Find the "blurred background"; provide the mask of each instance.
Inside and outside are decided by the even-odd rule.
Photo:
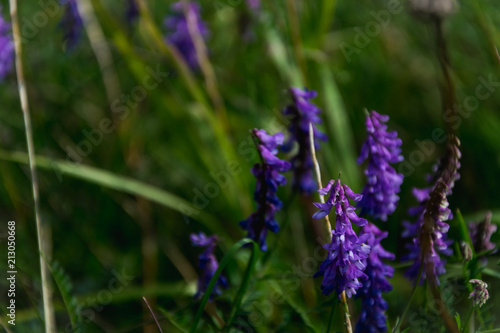
[[[287,121],[280,112],[290,101],[289,86],[309,87],[319,93],[314,101],[322,110],[322,129],[330,139],[321,143],[318,153],[324,183],[342,173],[342,180],[359,194],[365,182],[363,168],[356,161],[366,136],[364,107],[390,116],[389,129],[399,132],[405,161],[395,168],[405,175],[397,211],[380,228],[390,233],[382,245],[400,258],[405,252],[401,221],[408,219],[407,209],[416,204],[410,189],[426,186],[426,176],[444,149],[444,143],[435,138],[446,128],[441,109],[440,89],[442,77],[437,57],[433,27],[410,14],[407,1],[267,1],[254,8],[242,0],[200,0],[201,16],[208,30],[206,64],[195,70],[178,63],[179,56],[164,44],[164,18],[172,13],[170,1],[143,1],[148,10],[131,19],[127,14],[129,3],[99,0],[78,1],[91,6],[90,20],[73,46],[64,37],[68,28],[62,21],[67,5],[49,1],[19,3],[19,8],[26,86],[30,104],[39,175],[41,215],[48,231],[54,302],[58,331],[66,331],[72,314],[83,318],[82,332],[153,332],[157,329],[141,298],[145,295],[166,331],[178,332],[190,326],[198,304],[195,299],[198,256],[202,250],[190,245],[189,234],[199,231],[220,236],[216,254],[220,260],[231,245],[246,235],[237,223],[252,214],[255,180],[249,169],[259,161],[248,130],[264,127],[269,133],[286,132]],[[456,12],[445,19],[443,28],[449,51],[458,105],[465,110],[460,118],[447,119],[457,126],[462,150],[461,176],[449,201],[453,212],[460,208],[466,222],[479,220],[491,210],[494,223],[500,223],[498,176],[500,168],[500,58],[496,47],[500,45],[500,12],[495,0],[458,0]],[[317,229],[321,221],[311,220],[317,198],[294,195],[288,185],[278,191],[285,208],[276,215],[281,231],[268,236],[269,250],[258,263],[237,317],[241,331],[325,331],[335,297],[320,295],[320,279],[310,278],[319,267]],[[24,126],[14,69],[0,82],[0,253],[7,258],[6,221],[17,221],[17,322],[13,332],[37,332],[43,329],[38,249]],[[218,330],[217,316],[224,318],[232,304],[250,253],[242,249],[224,272],[232,286],[215,300],[217,315],[203,314],[204,329]],[[454,253],[444,280],[460,292],[448,298],[451,312],[466,316],[470,307],[460,261]],[[439,318],[426,302],[429,293],[423,286],[402,326],[414,331],[434,331],[431,323]],[[393,282],[394,290],[387,295],[389,321],[393,325],[407,302],[413,284],[403,277],[404,263],[398,262]],[[490,315],[498,305],[498,272],[482,276],[490,287],[491,300],[483,307],[485,328],[500,323]],[[450,221],[450,238],[460,240],[457,219]],[[359,315],[360,302],[352,299],[353,319]],[[3,18],[9,22],[7,1],[1,1]],[[499,256],[488,260],[488,267],[494,272]],[[0,304],[7,304],[6,294],[0,294]],[[6,279],[0,279],[2,290],[7,289]],[[6,259],[0,265],[5,272]]]

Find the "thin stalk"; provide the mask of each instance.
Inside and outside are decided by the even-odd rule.
[[[463,326],[461,331],[462,333],[465,332],[468,326],[473,313],[475,308],[475,306],[473,306],[470,311],[468,315],[467,319]]]
[[[227,118],[227,113],[218,86],[218,84],[214,69],[207,55],[208,54],[206,45],[200,33],[194,13],[189,8],[187,1],[184,1],[184,8],[183,8],[187,23],[188,31],[194,45],[197,59],[201,70],[205,79],[205,86],[214,106],[217,115],[227,131],[229,130],[229,126]]]
[[[143,299],[153,318],[158,328],[160,333],[163,333],[162,329],[156,317],[147,300],[143,295]]]
[[[107,98],[109,106],[118,97],[120,89],[118,77],[114,69],[112,55],[101,27],[95,14],[93,6],[90,0],[77,0],[77,7],[83,23],[85,30],[90,42],[91,47],[94,53],[100,68],[102,75]]]
[[[15,48],[15,61],[18,84],[18,89],[24,121],[30,170],[34,203],[34,208],[36,224],[40,267],[41,272],[42,298],[44,311],[45,331],[49,333],[55,332],[55,320],[51,295],[51,290],[49,276],[49,268],[46,262],[49,258],[46,250],[47,246],[44,242],[46,239],[46,228],[42,223],[39,200],[39,189],[36,169],[35,164],[35,153],[28,99],[23,69],[22,62],[22,47],[20,30],[17,13],[17,0],[9,0],[13,37]]]
[[[310,142],[311,152],[313,163],[315,170],[316,180],[319,188],[323,188],[321,180],[321,176],[319,164],[317,160],[315,148],[314,143],[314,135],[312,123],[309,123],[309,136]],[[345,325],[348,333],[352,333],[352,325],[351,325],[349,309],[346,297],[345,290],[341,294],[341,303],[343,304],[345,317]],[[331,225],[327,214],[325,217],[325,226],[326,228],[328,241],[331,242],[332,238],[332,232]],[[325,202],[323,195],[319,194],[319,198],[321,203]]]
[[[303,48],[300,30],[300,26],[297,8],[295,0],[287,0],[286,3],[287,10],[287,14],[289,18],[291,34],[293,48],[295,57],[297,64],[300,68],[302,75],[303,84],[307,87],[307,70],[306,63],[303,52]]]
[[[422,260],[419,271],[417,279],[410,295],[410,298],[400,319],[396,324],[392,332],[394,333],[399,331],[399,328],[404,320],[405,317],[411,305],[413,300],[416,293],[417,287],[418,287],[423,273],[423,269],[424,265],[423,264],[423,260]]]

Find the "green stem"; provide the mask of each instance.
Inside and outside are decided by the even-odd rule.
[[[399,328],[404,320],[405,317],[411,305],[415,295],[421,279],[423,272],[424,265],[423,264],[423,260],[422,260],[419,271],[417,281],[416,281],[414,286],[410,295],[410,298],[400,319],[397,323],[392,332],[394,333],[399,331]]]
[[[468,315],[467,319],[463,326],[461,331],[464,332],[465,332],[465,331],[468,326],[470,320],[474,311],[475,306],[473,306],[470,311]]]

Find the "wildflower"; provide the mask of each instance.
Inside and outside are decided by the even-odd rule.
[[[277,157],[278,148],[283,142],[284,136],[281,132],[273,135],[268,135],[265,130],[260,130],[254,129],[253,134],[258,143],[258,148],[262,163],[253,165],[252,172],[257,179],[256,190],[255,188],[254,198],[257,203],[257,211],[251,214],[249,218],[240,222],[241,227],[249,232],[247,237],[258,242],[262,251],[267,251],[266,238],[269,230],[275,233],[279,231],[279,226],[275,219],[275,212],[281,208],[282,204],[276,194],[278,186],[282,186],[286,184],[286,178],[279,172],[285,172],[289,170],[291,166],[289,162],[281,160]]]
[[[387,216],[393,213],[399,199],[398,195],[403,179],[403,175],[395,171],[390,163],[397,163],[403,160],[400,147],[402,142],[397,136],[397,131],[387,132],[387,127],[384,123],[388,121],[389,117],[385,115],[381,115],[374,111],[367,114],[366,125],[368,136],[362,147],[361,155],[358,160],[359,165],[368,158],[368,166],[364,173],[367,177],[367,184],[362,193],[364,198],[358,203],[357,207],[361,209],[360,215],[369,215],[376,219],[387,220]]]
[[[332,208],[335,207],[336,220],[335,227],[332,231],[332,238],[331,243],[322,246],[329,251],[327,257],[320,266],[319,270],[313,277],[324,276],[321,288],[323,294],[328,295],[335,289],[339,299],[342,292],[346,292],[347,297],[352,297],[362,285],[359,279],[363,280],[369,278],[363,272],[366,266],[363,260],[367,258],[370,251],[370,245],[363,244],[370,238],[371,234],[366,233],[358,238],[352,227],[351,221],[359,226],[363,226],[367,224],[366,220],[357,216],[349,200],[360,201],[362,196],[354,193],[347,185],[341,185],[340,179],[336,180],[331,180],[324,189],[317,190],[322,195],[326,195],[330,191],[330,196],[325,203],[313,203],[320,210],[313,215],[313,218],[320,219],[329,214]]]
[[[293,99],[293,104],[289,105],[283,110],[283,114],[292,118],[289,128],[291,136],[285,145],[283,150],[290,151],[294,142],[298,142],[298,151],[297,155],[293,157],[291,161],[293,168],[294,179],[293,180],[293,187],[301,193],[310,195],[317,189],[317,185],[314,179],[313,170],[313,164],[311,152],[309,129],[309,124],[313,124],[313,131],[314,137],[324,141],[327,139],[326,135],[318,130],[315,125],[321,123],[321,119],[318,114],[322,111],[314,104],[310,100],[318,95],[314,90],[303,90],[293,87],[289,89]],[[315,147],[319,148],[317,141],[314,141]]]
[[[136,0],[128,0],[127,3],[127,7],[125,13],[125,17],[129,23],[135,20],[139,15],[139,10],[137,6]]]
[[[12,40],[12,36],[10,32],[10,24],[5,21],[0,14],[0,81],[11,71],[13,67],[14,51],[14,44]]]
[[[388,233],[380,230],[373,223],[367,223],[360,232],[360,238],[364,235],[370,235],[366,242],[371,249],[369,256],[366,260],[366,268],[364,272],[368,277],[363,283],[358,295],[362,300],[362,305],[360,317],[356,327],[356,332],[365,332],[374,333],[387,331],[385,310],[387,310],[388,304],[382,297],[382,293],[391,291],[392,287],[387,278],[393,277],[394,268],[384,263],[381,259],[392,260],[395,258],[394,254],[387,251],[381,245],[381,240],[387,237]]]
[[[481,308],[481,306],[484,305],[489,298],[489,294],[487,289],[488,285],[484,282],[482,280],[476,279],[472,279],[468,282],[476,284],[473,291],[471,292],[469,296],[469,300],[471,297],[473,300],[473,304],[477,306],[478,304]]]
[[[481,222],[477,223],[470,222],[468,226],[469,228],[469,232],[475,251],[478,253],[495,249],[496,244],[492,243],[490,239],[493,233],[495,233],[497,229],[497,224],[491,224],[491,219],[492,215],[489,211]]]
[[[448,246],[453,242],[447,239],[447,232],[450,226],[445,222],[453,217],[448,207],[447,195],[451,195],[455,182],[459,177],[460,160],[461,154],[459,148],[460,142],[456,136],[449,134],[446,153],[434,169],[434,174],[427,178],[434,185],[424,189],[414,189],[413,193],[419,203],[417,207],[410,208],[409,214],[416,217],[415,223],[411,223],[407,221],[403,222],[404,228],[403,237],[413,238],[411,242],[405,247],[410,251],[402,260],[414,260],[413,264],[404,275],[416,281],[422,262],[424,263],[421,282],[422,284],[425,278],[432,278],[432,284],[439,284],[438,276],[445,273],[446,260],[439,255],[451,256],[452,251]]]
[[[473,256],[472,250],[470,245],[467,242],[461,241],[460,245],[461,253],[465,262],[467,262],[471,260]]]
[[[194,233],[189,236],[193,246],[203,247],[206,249],[199,255],[199,266],[202,272],[198,280],[198,286],[195,298],[201,297],[205,292],[210,282],[218,267],[218,262],[215,256],[214,252],[217,240],[217,236],[215,235],[208,237],[203,233],[194,234]],[[210,296],[211,300],[214,293],[218,295],[221,293],[221,287],[227,288],[228,286],[225,277],[221,275],[216,283],[211,295]]]
[[[68,0],[63,15],[61,23],[62,27],[64,31],[63,41],[65,42],[67,48],[70,49],[77,43],[81,36],[83,28],[83,22],[79,12],[76,0]]]
[[[200,13],[200,7],[197,3],[193,2],[178,1],[173,3],[171,6],[172,14],[166,17],[164,21],[164,25],[167,29],[166,41],[176,47],[177,49],[182,55],[189,66],[193,69],[197,69],[199,66],[194,43],[189,31],[188,26],[187,15],[192,15],[196,22],[196,29],[202,38],[206,38],[209,33],[205,23],[201,20]],[[184,11],[184,6],[186,6],[186,14]]]

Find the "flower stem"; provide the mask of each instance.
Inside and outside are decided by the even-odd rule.
[[[467,318],[467,319],[462,328],[461,332],[465,332],[469,324],[469,322],[471,318],[475,308],[475,306],[472,306]]]
[[[316,180],[319,188],[323,188],[321,180],[321,176],[319,164],[317,160],[314,142],[314,135],[312,123],[309,123],[309,138],[313,162],[315,169]],[[348,333],[352,333],[352,325],[351,325],[349,309],[346,297],[344,290],[341,294],[341,302],[344,306],[345,320],[345,325]],[[325,226],[327,233],[328,242],[331,242],[332,238],[332,232],[331,225],[327,214],[325,217]],[[319,194],[319,198],[321,203],[325,202],[323,195]]]
[[[46,332],[56,332],[55,320],[51,295],[51,291],[48,266],[46,261],[50,259],[46,250],[50,248],[48,242],[48,232],[47,227],[43,225],[40,212],[38,179],[37,179],[34,144],[27,92],[23,70],[22,59],[22,44],[17,12],[17,0],[9,0],[13,37],[15,48],[15,60],[19,94],[24,121],[31,178],[34,203],[34,209],[36,225],[41,275],[42,293],[42,297],[44,313],[45,329]]]

